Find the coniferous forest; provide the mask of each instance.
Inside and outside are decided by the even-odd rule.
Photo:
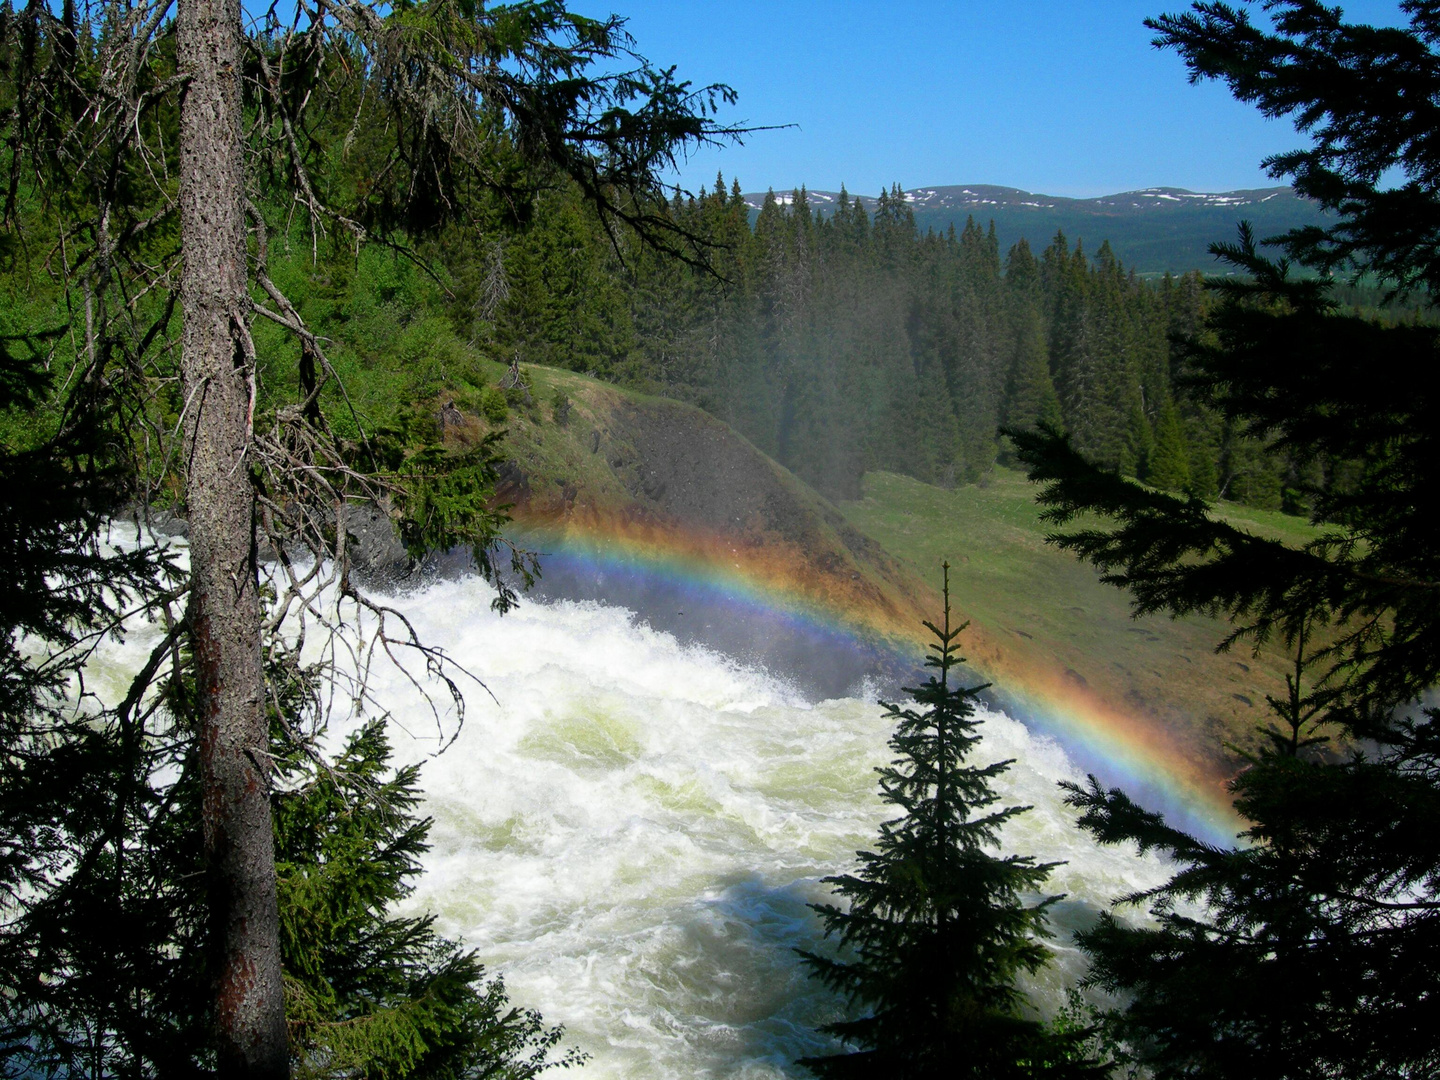
[[[575,195],[557,194],[557,207],[499,257],[508,260],[507,294],[487,329],[500,353],[573,368],[690,400],[730,422],[769,454],[831,497],[855,498],[863,472],[882,468],[943,485],[978,482],[1008,450],[998,427],[1032,428],[1043,422],[1063,425],[1094,458],[1159,487],[1295,510],[1306,480],[1292,464],[1259,453],[1259,446],[1187,394],[1172,363],[1170,341],[1200,327],[1206,301],[1199,273],[1145,281],[1126,271],[1104,242],[1041,236],[1002,252],[988,223],[971,221],[959,232],[920,234],[898,187],[880,194],[873,215],[846,197],[830,213],[812,211],[802,191],[767,201],[752,224],[737,183],[717,179],[714,189],[673,203],[673,216],[710,246],[703,269],[626,245],[615,252]],[[454,317],[464,333],[467,307],[486,309],[488,301],[471,291]],[[566,259],[579,232],[589,258]]]
[[[1229,423],[1188,387],[1173,342],[1199,333],[1211,302],[1200,272],[1142,280],[1119,263],[1102,238],[1037,237],[1001,252],[989,223],[971,220],[959,233],[919,233],[898,185],[879,195],[873,214],[845,196],[828,212],[811,209],[803,190],[767,199],[757,215],[747,210],[739,182],[717,177],[713,189],[671,202],[672,218],[696,239],[700,264],[666,256],[623,234],[615,244],[573,188],[552,192],[526,233],[491,246],[480,258],[446,262],[458,280],[447,310],[455,332],[499,359],[561,366],[695,403],[732,424],[756,445],[830,497],[856,498],[863,473],[882,468],[941,485],[982,482],[995,461],[1014,461],[999,428],[1059,424],[1092,459],[1162,489],[1301,514],[1313,490],[1326,482],[1323,466],[1263,451],[1264,442]],[[1373,285],[1343,290],[1345,307],[1390,323],[1416,318],[1421,310]]]
[[[527,1077],[583,1058],[427,917],[398,915],[428,848],[415,768],[395,768],[365,657],[407,654],[457,717],[475,677],[351,574],[357,516],[382,513],[411,553],[468,548],[504,612],[534,575],[534,556],[507,547],[495,491],[503,445],[444,446],[429,406],[440,393],[503,418],[505,397],[476,374],[480,360],[552,365],[702,405],[826,495],[853,498],[866,471],[887,469],[943,486],[983,483],[998,461],[1028,470],[1060,544],[1130,594],[1137,612],[1224,616],[1234,644],[1269,643],[1294,657],[1287,695],[1271,697],[1266,741],[1229,786],[1246,828],[1237,847],[1215,847],[1093,780],[1067,795],[1093,842],[1170,855],[1174,876],[1078,933],[1092,1003],[1044,1023],[1024,1002],[1016,978],[1045,965],[1050,864],[996,850],[999,826],[1024,808],[994,806],[1006,762],[972,764],[975,689],[951,685],[960,635],[946,606],[914,708],[898,704],[882,795],[899,813],[817,914],[848,952],[804,957],[852,1012],[826,1028],[840,1048],[803,1064],[821,1076],[1440,1077],[1440,770],[1432,693],[1440,678],[1436,323],[1427,316],[1440,287],[1440,2],[1409,0],[1404,28],[1356,27],[1314,0],[1281,0],[1254,11],[1207,3],[1148,22],[1157,44],[1271,116],[1289,118],[1311,145],[1265,163],[1332,216],[1266,246],[1246,228],[1216,244],[1227,274],[1139,279],[1097,238],[1038,237],[1002,252],[986,222],[922,235],[896,186],[868,212],[849,198],[820,214],[800,190],[751,214],[735,181],[678,196],[661,181],[690,148],[744,137],[715,119],[729,87],[695,88],[639,56],[620,19],[585,19],[553,0],[494,7],[444,0],[395,5],[336,0],[246,22],[230,0],[31,4],[0,12],[0,945],[0,1076]],[[1302,546],[1256,536],[1208,512],[1218,498],[1309,516],[1316,536]],[[116,695],[91,692],[87,663],[141,620],[157,635]],[[111,523],[164,508],[187,520],[187,558],[151,543],[110,544]],[[337,697],[365,722],[338,746],[324,734]]]

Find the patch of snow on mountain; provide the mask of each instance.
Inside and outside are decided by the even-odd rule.
[[[962,211],[967,208],[1056,209],[1071,208],[1081,214],[1099,212],[1105,214],[1152,211],[1182,207],[1226,209],[1267,202],[1287,193],[1283,190],[1236,191],[1217,193],[1193,192],[1177,188],[1155,187],[1090,198],[1057,198],[1001,186],[982,185],[978,188],[956,186],[912,189],[901,194],[904,201],[918,210],[933,212],[949,210]],[[838,192],[808,191],[809,202],[815,208],[836,206],[839,200]],[[851,198],[860,207],[873,212],[878,200],[873,196],[856,195]],[[747,207],[757,211],[763,208],[765,195],[751,193],[744,196]],[[794,194],[777,194],[773,197],[780,207],[794,205]]]

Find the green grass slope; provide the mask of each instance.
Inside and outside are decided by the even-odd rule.
[[[982,669],[1000,679],[1034,677],[1071,695],[1144,719],[1214,775],[1232,770],[1237,759],[1227,747],[1252,747],[1269,718],[1264,696],[1281,692],[1288,660],[1272,649],[1215,654],[1226,625],[1208,618],[1132,618],[1125,593],[1100,583],[1094,570],[1046,543],[1033,488],[1020,473],[998,468],[986,485],[946,490],[886,472],[867,475],[862,499],[835,507],[715,418],[694,407],[625,389],[566,371],[527,365],[531,400],[512,402],[504,419],[485,419],[482,400],[505,374],[502,365],[478,359],[467,386],[452,386],[416,408],[432,412],[446,442],[461,447],[500,427],[507,431],[499,450],[507,458],[501,495],[521,524],[683,553],[686,558],[737,567],[761,586],[805,595],[835,610],[868,614],[868,623],[885,633],[915,633],[921,617],[933,617],[941,561],[950,561],[956,606],[974,623],[966,650]],[[1222,504],[1225,517],[1255,532],[1301,542],[1311,534],[1303,520]]]
[[[880,546],[853,527],[835,507],[721,421],[690,405],[625,389],[566,371],[528,365],[529,401],[513,401],[508,415],[501,421],[466,411],[462,398],[435,400],[456,419],[444,426],[446,441],[464,445],[499,427],[506,432],[499,449],[506,459],[499,496],[519,525],[642,552],[654,552],[741,573],[756,584],[848,616],[884,636],[910,630],[930,607],[928,589]],[[505,370],[500,365],[481,361],[477,376],[499,381]]]
[[[1198,753],[1223,753],[1225,745],[1251,746],[1269,718],[1264,695],[1282,692],[1287,659],[1271,647],[1255,652],[1243,644],[1222,655],[1214,652],[1228,625],[1210,618],[1132,617],[1124,592],[1100,582],[1096,570],[1045,542],[1047,531],[1035,501],[1036,488],[1020,473],[998,467],[988,485],[946,490],[893,474],[872,472],[864,479],[863,498],[839,507],[852,524],[916,570],[932,575],[942,561],[951,562],[952,596],[977,627],[1028,662],[1061,664],[1072,681],[1123,707],[1154,716],[1173,730],[1187,732]],[[1220,511],[1230,521],[1257,533],[1301,543],[1312,535],[1306,522],[1293,517],[1222,504]]]

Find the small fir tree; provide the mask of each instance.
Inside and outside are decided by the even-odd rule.
[[[936,637],[925,664],[939,673],[911,692],[915,707],[884,706],[898,724],[889,744],[898,757],[880,772],[881,799],[902,809],[903,815],[882,825],[876,852],[859,851],[860,866],[855,873],[824,879],[848,905],[812,905],[853,959],[837,959],[801,951],[814,976],[844,995],[863,1015],[822,1027],[854,1048],[847,1052],[800,1062],[820,1077],[1008,1077],[1080,1073],[1074,1040],[1048,1032],[1040,1020],[1029,1018],[1015,977],[1041,968],[1048,960],[1046,910],[1059,896],[1028,904],[1023,897],[1042,887],[1055,863],[1037,864],[1032,857],[992,855],[1003,824],[1029,807],[999,807],[991,782],[1009,768],[1009,760],[978,767],[964,762],[980,740],[974,702],[982,687],[956,688],[949,677],[962,661],[957,640],[967,624],[952,627],[945,563],[943,626],[925,623]]]
[[[1147,481],[1154,486],[1167,490],[1180,491],[1186,490],[1191,482],[1189,449],[1186,442],[1183,424],[1178,411],[1173,402],[1166,402],[1160,413],[1155,429],[1155,436],[1146,474]]]
[[[394,769],[383,721],[373,721],[351,736],[336,759],[318,764],[296,748],[276,760],[289,789],[274,798],[286,1004],[293,1080],[322,1080],[343,1076],[364,1080],[526,1080],[550,1069],[581,1064],[585,1055],[558,1049],[563,1029],[546,1026],[536,1011],[510,1005],[502,979],[488,975],[476,957],[437,934],[432,916],[408,917],[395,914],[393,907],[412,892],[432,821],[418,816],[419,770],[414,765]]]

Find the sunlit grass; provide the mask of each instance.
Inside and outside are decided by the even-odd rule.
[[[1229,628],[1218,620],[1206,618],[1133,617],[1124,591],[1101,583],[1095,570],[1044,540],[1053,527],[1041,521],[1037,490],[1020,472],[998,467],[985,485],[946,490],[887,472],[866,475],[861,499],[840,505],[850,522],[928,579],[937,578],[941,561],[950,561],[952,595],[963,612],[982,628],[1014,648],[1068,669],[1079,681],[1129,708],[1149,712],[1196,735],[1198,744],[1217,754],[1225,744],[1253,745],[1256,729],[1269,721],[1264,695],[1280,691],[1287,659],[1271,646],[1256,655],[1243,644],[1220,656],[1213,650]],[[1242,528],[1301,544],[1315,533],[1303,519],[1221,503],[1219,513]]]

